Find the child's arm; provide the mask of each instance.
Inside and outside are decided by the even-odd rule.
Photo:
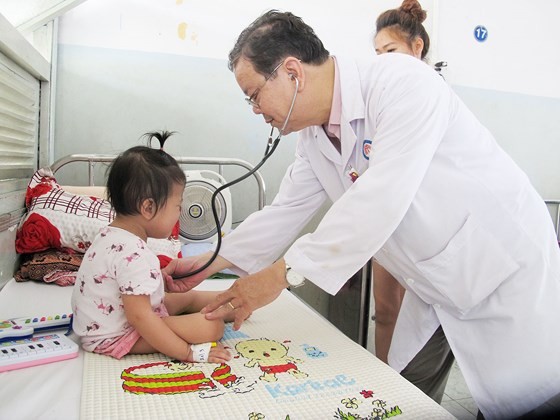
[[[187,277],[182,277],[186,274],[203,266],[212,256],[214,252],[207,252],[207,253],[192,257],[186,257],[172,260],[162,271],[166,288],[166,291],[174,293],[181,292],[186,292],[195,287],[211,275],[219,271],[232,266],[230,262],[218,255],[211,265],[200,273]]]
[[[128,321],[138,332],[142,338],[156,350],[170,357],[183,361],[193,361],[191,345],[178,336],[164,321],[164,320],[154,313],[151,306],[149,295],[131,295],[123,294],[122,299],[125,312]],[[215,363],[227,362],[229,359],[229,353],[225,349],[218,347],[211,348],[208,361]]]

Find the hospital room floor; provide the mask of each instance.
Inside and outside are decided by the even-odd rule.
[[[441,405],[459,420],[475,420],[477,415],[478,409],[467,387],[464,379],[456,362],[455,362],[452,367],[448,381],[444,393]],[[368,342],[367,349],[374,354],[374,341],[373,343],[375,323],[371,320],[368,338]]]

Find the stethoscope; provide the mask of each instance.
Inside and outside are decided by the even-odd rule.
[[[171,277],[178,279],[191,276],[200,273],[211,265],[216,258],[221,247],[222,237],[221,225],[219,219],[216,206],[216,198],[221,191],[244,180],[255,173],[259,169],[260,169],[272,154],[273,154],[277,147],[291,116],[294,106],[299,88],[299,80],[295,75],[289,74],[290,78],[295,81],[296,86],[288,113],[282,126],[279,130],[277,137],[273,140],[274,127],[272,126],[268,139],[264,155],[262,159],[253,169],[232,181],[223,185],[216,189],[212,195],[211,200],[212,211],[217,231],[217,240],[216,247],[211,257],[204,265],[197,269],[187,273],[179,275],[175,274]]]

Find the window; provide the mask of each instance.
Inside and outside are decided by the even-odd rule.
[[[39,119],[40,82],[4,55],[0,53],[0,179],[4,181],[24,178],[28,179],[36,169]]]
[[[51,66],[35,48],[0,14],[0,250],[0,288],[12,275],[18,260],[14,245],[15,237],[15,227],[19,222],[25,211],[24,200],[27,185],[31,176],[38,166],[40,159],[39,147],[49,144],[49,128],[50,105],[48,100],[51,86],[49,82]]]
[[[51,66],[47,61],[22,35],[10,22],[0,15],[0,232],[18,222],[17,213],[22,213],[25,190],[30,177],[37,168],[39,160],[39,145],[48,144],[48,135],[40,125],[48,126],[49,104],[45,99],[49,97],[49,83]]]

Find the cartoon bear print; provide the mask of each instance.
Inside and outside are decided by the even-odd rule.
[[[243,366],[250,367],[259,366],[263,374],[259,379],[269,382],[273,382],[278,381],[277,374],[286,372],[297,378],[305,378],[309,375],[298,369],[296,363],[302,363],[302,360],[296,359],[288,355],[288,348],[283,344],[277,341],[264,338],[253,339],[242,341],[236,344],[235,348],[239,355],[250,360]]]

